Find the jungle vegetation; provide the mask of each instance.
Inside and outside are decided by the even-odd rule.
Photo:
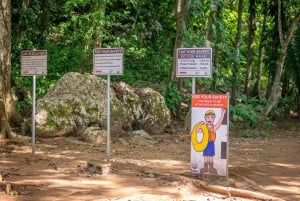
[[[230,119],[248,127],[263,128],[267,120],[274,120],[283,115],[300,113],[300,2],[296,0],[161,0],[25,0],[14,1],[3,0],[0,6],[0,41],[4,41],[0,45],[1,56],[0,60],[1,96],[1,134],[6,133],[5,129],[10,127],[12,114],[19,113],[22,118],[30,117],[32,97],[32,77],[21,75],[20,52],[24,50],[48,50],[48,76],[37,76],[37,98],[41,97],[67,72],[91,73],[93,62],[93,49],[101,47],[124,47],[124,74],[120,76],[111,76],[112,81],[123,81],[135,87],[150,86],[158,90],[164,97],[174,119],[181,119],[181,103],[190,104],[192,83],[191,78],[176,78],[176,49],[182,47],[212,47],[212,78],[196,78],[196,93],[230,93]],[[16,101],[12,101],[10,94],[14,95]],[[15,112],[9,109],[9,105],[13,106]],[[6,118],[8,127],[3,125]]]

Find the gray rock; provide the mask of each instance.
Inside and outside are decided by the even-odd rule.
[[[36,135],[43,137],[59,136],[70,135],[79,136],[88,141],[94,141],[100,143],[100,138],[85,138],[84,135],[94,136],[95,135],[103,135],[98,131],[106,130],[107,108],[107,91],[106,80],[100,78],[90,74],[68,73],[58,80],[53,88],[49,90],[45,96],[37,101],[36,108]],[[171,119],[170,112],[166,106],[163,97],[157,92],[149,88],[135,89],[122,82],[120,83],[111,83],[111,90],[110,100],[111,112],[111,118],[110,130],[112,136],[121,136],[133,130],[144,130],[151,134],[155,134],[163,132],[166,127],[170,124]],[[90,133],[95,127],[99,127],[97,131]]]

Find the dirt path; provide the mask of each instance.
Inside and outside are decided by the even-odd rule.
[[[97,146],[81,142],[74,138],[39,139],[36,144],[36,152],[35,157],[31,157],[31,141],[1,141],[0,146],[0,171],[3,181],[1,185],[0,200],[35,201],[55,201],[68,200],[77,201],[114,200],[132,200],[224,200],[260,200],[255,198],[248,199],[235,197],[230,194],[220,194],[211,192],[196,185],[192,180],[198,180],[207,184],[246,190],[254,192],[259,192],[286,200],[300,200],[300,136],[299,123],[287,132],[284,128],[277,127],[271,132],[268,139],[250,139],[230,137],[229,172],[228,180],[219,177],[199,176],[189,179],[190,141],[189,135],[168,135],[154,136],[156,144],[146,146],[135,146],[127,145],[118,139],[113,139],[111,146],[111,155],[112,173],[106,176],[94,174],[86,170],[86,161],[92,158],[105,159],[106,145]],[[11,191],[9,195],[5,193],[6,183],[12,183]]]

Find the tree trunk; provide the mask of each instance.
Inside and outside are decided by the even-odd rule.
[[[0,3],[0,56],[0,93],[0,137],[5,137],[3,138],[11,137],[11,131],[9,123],[9,119],[14,110],[11,92],[10,91],[10,84],[11,74],[10,70],[11,64],[11,4],[10,0],[2,0]]]
[[[285,70],[282,76],[281,83],[282,81],[281,92],[281,97],[286,97],[290,92],[290,77],[291,77],[289,73],[288,74],[287,70]]]
[[[251,96],[255,96],[259,98],[257,99],[261,100],[262,96],[261,95],[261,82],[263,63],[264,53],[266,37],[266,26],[267,16],[265,13],[264,15],[262,27],[261,36],[259,47],[258,62],[257,72],[256,79],[256,81],[254,87],[251,93]]]
[[[238,87],[238,76],[240,60],[240,43],[242,26],[242,22],[243,4],[243,0],[239,0],[238,11],[238,19],[237,28],[235,45],[236,55],[237,61],[234,62],[233,67],[232,83],[231,102],[234,106],[235,105],[236,95]]]
[[[255,0],[250,0],[249,11],[249,23],[248,46],[248,51],[247,56],[248,54],[247,61],[247,71],[245,84],[244,89],[244,93],[247,97],[248,99],[249,93],[250,84],[252,76],[253,58],[253,50],[255,31],[256,21]]]
[[[284,37],[282,33],[281,10],[281,0],[278,0],[278,28],[281,48],[280,53],[280,55],[274,79],[273,86],[270,97],[267,104],[264,109],[260,117],[258,124],[258,129],[262,129],[264,121],[272,108],[276,103],[281,95],[280,85],[280,81],[286,56],[287,50],[289,43],[290,42],[297,27],[296,26],[300,19],[300,13],[297,13],[290,26],[286,37]]]
[[[222,30],[218,29],[217,33],[216,34],[216,40],[214,44],[215,44],[213,54],[213,66],[216,72],[219,68],[219,49],[220,51],[219,45],[221,41],[220,41],[222,33]],[[222,11],[221,6],[217,5],[215,5],[216,7],[216,22],[221,22],[221,13]],[[212,79],[211,87],[212,91],[216,91],[216,87],[218,79],[218,77],[213,74]]]
[[[187,23],[187,22],[189,11],[191,0],[176,0],[176,36],[173,48],[173,61],[172,65],[170,69],[169,78],[171,82],[175,80],[176,80],[176,59],[177,49],[182,47],[183,37],[183,32],[186,31]],[[181,112],[181,104],[179,103],[176,107],[176,116],[179,116]],[[182,89],[182,81],[180,78],[177,83],[177,88],[181,93]]]
[[[173,61],[172,66],[170,70],[169,77],[171,81],[175,80],[176,78],[176,59],[177,49],[182,47],[183,37],[183,32],[186,31],[188,15],[190,6],[191,0],[176,0],[176,36],[173,48]]]
[[[18,15],[17,19],[19,19],[17,23],[17,25],[15,25],[15,32],[17,36],[18,39],[23,38],[27,30],[24,26],[22,26],[23,17],[25,16],[25,13],[29,5],[30,1],[31,0],[23,0],[20,2],[19,0],[18,5]]]

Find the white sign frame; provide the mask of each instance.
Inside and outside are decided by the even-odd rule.
[[[21,75],[23,76],[42,75],[47,75],[47,50],[31,50],[29,51],[21,51]]]
[[[124,53],[123,48],[95,48],[93,51],[93,74],[96,75],[123,75],[123,62],[124,58],[123,53]]]
[[[228,178],[228,170],[229,130],[229,94],[193,94],[192,99],[191,126],[191,174],[214,174]],[[210,139],[211,131],[207,130],[206,115],[214,115],[212,124],[213,124],[212,128],[216,129],[214,135],[214,139]],[[213,147],[208,148],[208,143],[214,144]]]
[[[179,48],[177,49],[176,58],[176,76],[179,77],[212,77],[212,48],[208,47],[203,47],[205,48]]]

